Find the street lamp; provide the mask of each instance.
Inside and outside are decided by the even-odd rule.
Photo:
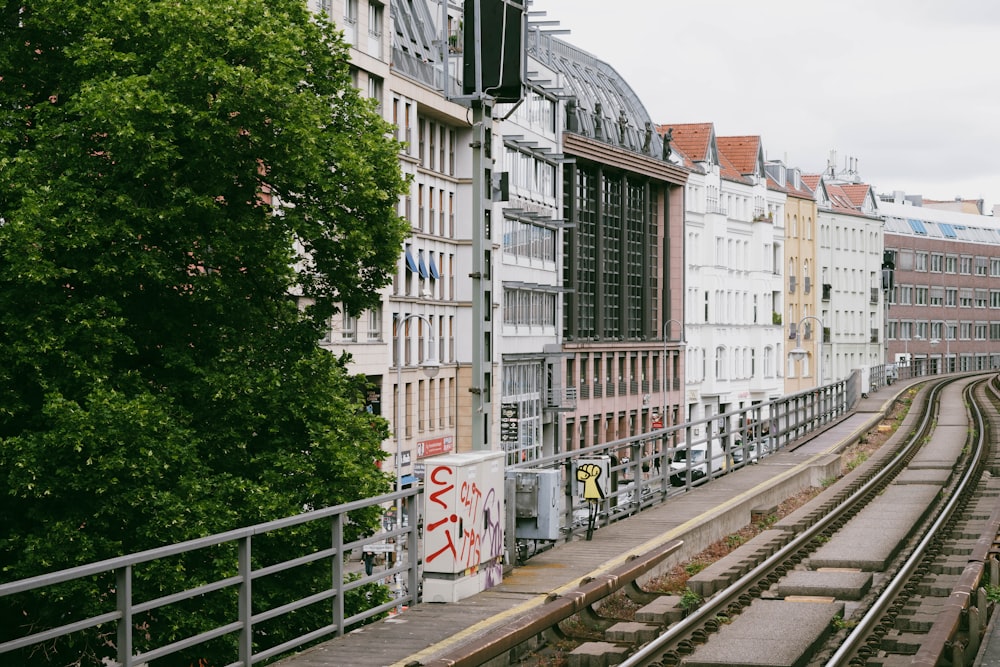
[[[819,323],[819,329],[820,343],[816,346],[817,352],[817,382],[816,387],[820,388],[822,384],[822,341],[824,326],[822,319],[814,316],[805,316],[798,322],[796,333],[796,347],[789,352],[793,359],[797,361],[807,356],[808,352],[801,345],[803,325],[806,320],[812,319]]]
[[[404,392],[402,381],[402,369],[404,362],[404,343],[408,343],[405,324],[411,319],[418,319],[427,324],[429,334],[428,339],[428,352],[421,365],[429,378],[436,376],[440,365],[437,356],[433,324],[429,317],[415,313],[397,317],[396,325],[397,347],[397,360],[395,418],[396,453],[395,470],[397,494],[402,491],[402,467],[403,408]],[[396,520],[402,527],[402,497],[397,497],[395,506]],[[402,539],[396,538],[396,566],[400,565],[402,558]],[[403,599],[402,578],[397,575],[397,599]]]
[[[663,386],[663,397],[661,417],[661,423],[666,427],[667,395],[667,365],[668,347],[670,328],[671,323],[677,324],[680,330],[680,338],[674,342],[686,347],[684,335],[683,323],[675,319],[668,319],[663,326],[663,372],[662,376]]]

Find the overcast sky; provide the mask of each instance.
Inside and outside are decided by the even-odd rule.
[[[629,83],[656,123],[713,122],[718,136],[761,135],[766,159],[780,159],[807,172],[820,172],[835,149],[839,170],[850,157],[856,158],[861,178],[880,193],[899,190],[933,199],[984,198],[987,212],[1000,202],[1000,2],[989,0],[692,0],[535,0],[530,9],[571,32],[560,37],[608,63]]]

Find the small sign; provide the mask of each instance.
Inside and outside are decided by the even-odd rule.
[[[445,436],[429,440],[417,442],[417,458],[425,458],[450,453],[454,450],[454,443],[453,436]]]
[[[363,552],[380,553],[392,553],[395,549],[395,545],[384,543],[374,543],[363,546]]]
[[[519,440],[519,405],[515,403],[505,403],[501,405],[500,414],[500,437],[501,443],[517,443]]]

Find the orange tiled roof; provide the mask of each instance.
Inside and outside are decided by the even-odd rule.
[[[761,147],[761,140],[759,136],[735,136],[733,137],[718,137],[716,141],[720,154],[726,156],[740,174],[744,175],[757,173],[758,167],[758,159]]]
[[[863,205],[865,200],[871,189],[870,185],[866,184],[843,184],[840,187],[845,195],[851,202],[854,207],[860,209]]]
[[[748,179],[744,176],[742,171],[729,159],[727,155],[720,150],[719,154],[720,174],[721,178],[732,181],[743,183],[749,183]]]
[[[672,146],[695,162],[704,162],[709,152],[709,148],[714,137],[714,127],[712,123],[664,124],[657,126],[658,133],[662,136],[670,129],[672,129]]]
[[[821,174],[802,174],[801,178],[803,182],[807,187],[814,192],[816,191],[818,187],[821,180]]]

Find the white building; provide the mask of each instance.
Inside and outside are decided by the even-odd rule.
[[[685,209],[686,256],[684,329],[687,348],[686,379],[687,421],[692,421],[773,399],[784,393],[781,360],[785,354],[781,322],[783,291],[784,192],[768,190],[760,137],[717,137],[711,123],[660,126],[661,135],[668,132],[674,146],[694,169],[687,182]]]
[[[806,177],[816,194],[819,246],[817,250],[818,278],[823,288],[819,316],[823,323],[823,352],[822,363],[824,382],[844,379],[857,369],[881,364],[884,360],[884,295],[881,288],[881,271],[883,255],[883,227],[873,188],[861,182],[853,170],[835,173],[831,166],[825,174]]]

